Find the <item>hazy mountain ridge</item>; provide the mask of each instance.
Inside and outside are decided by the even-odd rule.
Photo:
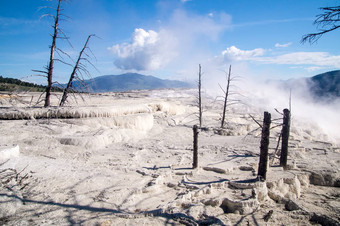
[[[156,89],[179,88],[193,88],[194,85],[183,81],[159,79],[153,76],[148,76],[135,73],[124,73],[126,74],[114,75],[106,75],[93,78],[85,81],[88,85],[91,92],[114,92],[134,90],[149,90]],[[340,97],[340,70],[335,70],[320,74],[307,78],[292,79],[285,81],[272,80],[268,82],[286,90],[292,89],[293,90],[308,90],[310,95],[316,100],[326,100],[338,98]],[[7,78],[1,76],[0,83],[0,91],[44,91],[45,86],[22,81],[17,79]],[[78,85],[74,81],[73,86],[77,89]],[[56,87],[55,87],[55,91],[62,91]],[[67,85],[65,84],[60,87],[64,87]]]
[[[334,70],[336,71],[331,71],[314,76],[308,79],[307,80],[310,86],[310,90],[313,96],[317,98],[336,97],[340,97],[340,70]]]
[[[96,77],[90,80],[86,80],[86,82],[89,86],[89,89],[94,92],[115,92],[119,91],[140,90],[164,89],[169,88],[192,88],[192,84],[184,82],[175,80],[170,80],[160,79],[153,76],[148,76],[135,73],[124,73],[126,74],[114,75],[107,75]]]
[[[293,93],[297,94],[302,97],[307,98],[311,98],[315,101],[329,101],[337,99],[340,97],[340,70],[334,70],[336,71],[331,71],[319,74],[312,77],[306,77],[294,79],[290,79],[285,81],[273,80],[268,81],[269,85],[272,84],[284,90],[292,90]]]

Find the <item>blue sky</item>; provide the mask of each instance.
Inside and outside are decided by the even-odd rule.
[[[89,34],[95,34],[100,38],[93,38],[89,45],[95,56],[92,60],[98,71],[87,65],[93,77],[110,74],[118,74],[126,72],[137,72],[162,78],[173,79],[191,80],[197,77],[198,64],[201,64],[206,77],[213,78],[218,71],[224,70],[231,64],[235,73],[244,76],[278,79],[286,79],[312,76],[326,71],[340,69],[340,50],[339,45],[340,29],[324,35],[316,44],[300,44],[302,35],[318,31],[313,24],[316,15],[320,13],[319,7],[339,5],[339,0],[212,0],[72,0],[67,4],[63,3],[64,12],[69,18],[60,22],[60,27],[68,37],[73,47],[63,40],[58,40],[57,45],[66,52],[75,60]],[[35,74],[32,69],[41,70],[48,64],[52,19],[40,16],[48,13],[55,14],[50,8],[38,9],[44,6],[56,7],[56,1],[32,0],[0,0],[0,75],[7,77],[24,78]],[[73,68],[56,63],[54,80],[65,83]],[[33,76],[26,79],[38,83],[43,83],[42,78]]]

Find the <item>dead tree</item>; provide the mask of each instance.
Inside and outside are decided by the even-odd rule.
[[[260,157],[258,169],[258,179],[262,180],[266,180],[268,156],[269,138],[270,134],[271,114],[267,112],[264,112],[264,116],[262,128],[262,132],[260,148]]]
[[[52,42],[50,46],[50,53],[49,62],[47,66],[45,67],[46,71],[36,70],[32,70],[35,72],[43,73],[45,75],[39,75],[47,78],[47,84],[45,92],[46,92],[44,107],[49,107],[51,103],[50,102],[51,95],[53,83],[53,75],[54,65],[55,61],[59,61],[65,64],[68,64],[62,60],[55,59],[55,53],[58,53],[60,57],[60,52],[63,54],[68,56],[65,52],[57,48],[56,42],[58,38],[62,38],[68,41],[68,39],[59,27],[60,16],[61,17],[62,16],[61,12],[62,10],[61,5],[62,1],[68,2],[66,1],[68,0],[58,0],[58,4],[56,9],[53,9],[56,11],[56,15],[46,14],[41,17],[47,16],[52,17],[54,21],[53,27]],[[48,8],[50,7],[46,7],[44,8]],[[61,32],[61,36],[59,35]]]
[[[230,65],[228,73],[226,72],[225,72],[227,76],[226,77],[227,81],[226,85],[226,89],[224,90],[220,84],[219,85],[224,94],[223,99],[224,104],[223,105],[223,111],[221,117],[221,129],[223,129],[225,125],[227,109],[229,105],[230,106],[235,104],[239,104],[241,101],[240,99],[230,98],[235,95],[244,96],[239,93],[240,92],[231,91],[233,85],[234,88],[237,87],[232,84],[236,79],[240,79],[242,77],[238,76],[231,76],[231,65]],[[219,98],[221,97],[217,97],[216,99]]]
[[[47,70],[47,81],[48,81],[46,89],[46,94],[44,107],[49,107],[50,105],[50,99],[52,86],[52,82],[54,63],[54,54],[56,47],[56,40],[58,36],[58,34],[59,28],[58,30],[59,23],[60,9],[61,1],[63,0],[58,0],[58,6],[56,10],[56,15],[54,18],[54,24],[53,29],[54,27],[54,32],[52,38],[52,43],[50,47],[50,55],[49,64]]]
[[[310,44],[317,42],[319,38],[323,35],[327,33],[335,30],[339,28],[340,28],[340,6],[335,6],[333,7],[323,7],[319,8],[324,12],[321,14],[317,15],[317,17],[314,22],[314,23],[320,31],[315,33],[311,33],[303,36],[301,42],[304,43],[308,41]]]
[[[197,125],[194,125],[193,128],[193,169],[197,168],[198,166],[198,134],[199,134]]]
[[[203,115],[202,103],[201,86],[201,80],[202,74],[201,70],[201,66],[199,63],[199,71],[198,76],[199,74],[198,87],[198,101],[199,115],[198,114],[199,121],[199,125],[201,129],[202,126],[202,113]]]
[[[223,109],[221,124],[221,128],[224,128],[225,117],[226,113],[227,103],[228,105],[229,90],[231,79],[231,66],[230,64],[229,71],[227,78],[227,84],[225,93]]]
[[[82,65],[81,61],[86,61],[90,63],[88,59],[83,57],[83,54],[86,54],[85,51],[88,47],[88,43],[91,37],[94,36],[93,34],[91,35],[89,35],[82,49],[79,54],[78,58],[71,74],[67,85],[63,92],[63,95],[61,100],[59,106],[63,106],[65,103],[71,88],[72,88],[74,79],[77,78],[79,82],[84,82],[84,79],[79,77],[78,74],[79,73],[82,71],[88,74],[88,72],[85,67],[86,66]]]
[[[284,109],[283,112],[284,113],[283,116],[282,135],[281,153],[280,158],[280,166],[286,167],[287,165],[288,147],[289,136],[290,130],[290,112],[288,109]]]

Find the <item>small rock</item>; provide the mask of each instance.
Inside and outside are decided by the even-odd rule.
[[[273,214],[273,210],[270,210],[263,218],[265,222],[268,222],[272,215]]]
[[[297,203],[291,200],[288,200],[285,204],[285,209],[289,211],[292,211],[301,209]]]
[[[241,166],[238,168],[242,171],[252,171],[255,169],[253,167],[249,166]]]
[[[170,183],[170,182],[166,185],[170,188],[172,188],[176,187],[176,184]]]
[[[221,201],[218,199],[211,199],[203,201],[204,205],[209,206],[207,205],[212,206],[214,207],[219,206],[221,205]]]
[[[208,171],[212,171],[216,173],[225,174],[227,173],[226,170],[220,168],[214,167],[203,167],[204,170]]]

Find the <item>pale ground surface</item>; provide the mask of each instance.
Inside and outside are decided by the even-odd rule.
[[[5,118],[28,118],[24,120],[0,120],[0,225],[194,225],[199,224],[232,225],[314,225],[318,219],[324,225],[340,222],[340,145],[326,141],[327,137],[312,122],[300,121],[295,117],[292,123],[289,156],[289,169],[285,170],[278,166],[278,159],[269,167],[266,182],[255,182],[258,167],[260,142],[259,131],[246,135],[258,127],[248,114],[255,116],[261,123],[263,110],[247,106],[237,106],[230,108],[227,117],[227,128],[224,135],[218,135],[216,131],[220,124],[221,104],[208,98],[204,98],[205,108],[203,126],[207,128],[199,133],[199,169],[191,170],[192,160],[193,125],[197,123],[195,91],[164,90],[160,91],[146,91],[116,94],[110,93],[86,96],[86,103],[79,100],[70,107],[46,109],[28,106],[36,101],[38,94],[23,94],[17,97],[1,96],[0,117]],[[271,164],[280,128],[271,130],[270,157]],[[273,109],[268,109],[274,118],[281,118]]]

